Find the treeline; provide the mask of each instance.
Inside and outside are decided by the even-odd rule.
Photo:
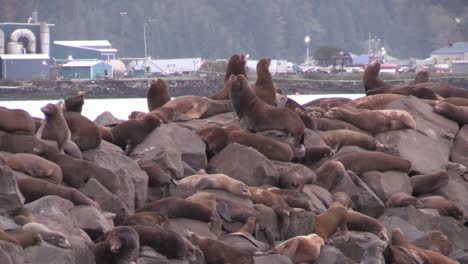
[[[146,20],[147,32],[148,54],[153,57],[162,58],[187,57],[224,58],[235,52],[249,53],[253,58],[268,56],[302,62],[305,57],[305,49],[304,36],[308,33],[311,37],[310,47],[311,55],[318,46],[330,44],[354,53],[362,53],[367,52],[369,34],[379,39],[390,55],[402,58],[414,57],[421,58],[428,57],[431,51],[452,42],[467,39],[468,17],[468,1],[462,0],[441,1],[435,0],[332,0],[189,0],[98,0],[0,0],[0,22],[25,22],[35,8],[39,11],[39,19],[56,25],[54,31],[56,39],[64,40],[81,39],[108,39],[126,57],[143,56],[143,25]],[[458,16],[460,23],[455,23]]]

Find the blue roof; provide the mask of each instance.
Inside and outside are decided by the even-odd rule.
[[[352,65],[365,65],[369,63],[369,55],[367,54],[361,54],[359,55],[354,58],[353,57]]]
[[[430,54],[456,54],[468,52],[468,42],[455,42],[457,43],[453,43],[453,45],[441,48],[434,51]]]

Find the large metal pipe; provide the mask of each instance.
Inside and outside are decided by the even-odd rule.
[[[41,53],[49,55],[50,50],[50,36],[49,27],[47,23],[45,22],[40,22],[40,33],[41,49]]]
[[[3,30],[0,30],[0,54],[4,54],[5,52],[5,43],[4,34]]]
[[[19,43],[20,38],[24,37],[28,39],[28,44],[26,48],[27,53],[32,53],[32,54],[36,53],[36,38],[34,34],[31,30],[22,28],[24,29],[18,29],[13,32],[10,37],[10,42],[15,42]]]

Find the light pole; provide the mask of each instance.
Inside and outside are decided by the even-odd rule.
[[[127,16],[127,12],[126,11],[122,11],[121,13],[120,11],[121,21],[121,37],[120,35],[121,39],[121,56],[124,57],[122,56],[124,52],[124,45],[125,47],[124,43],[125,43],[124,39],[123,35],[124,37],[124,17]]]
[[[147,58],[148,58],[147,49],[147,41],[146,28],[147,22],[156,22],[156,19],[152,18],[150,19],[146,19],[143,23],[144,45],[144,57]]]
[[[311,39],[309,35],[306,35],[304,39],[304,41],[306,45],[306,66],[310,65],[309,64],[309,43]]]

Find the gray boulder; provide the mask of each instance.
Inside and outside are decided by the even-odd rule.
[[[447,236],[452,245],[453,250],[461,250],[468,249],[468,228],[457,221],[451,217],[441,216],[440,219],[440,223],[437,229],[435,230],[439,230]]]
[[[256,256],[252,257],[254,258],[254,263],[257,264],[292,264],[292,261],[286,256],[278,254],[269,254],[271,255]]]
[[[389,208],[385,210],[385,216],[397,216],[404,220],[416,228],[424,232],[427,232],[433,230],[438,230],[439,225],[440,221],[440,216],[437,210],[433,209],[417,209],[412,205],[405,207]]]
[[[16,229],[21,227],[18,225],[11,219],[0,215],[0,229],[5,230]]]
[[[433,191],[433,195],[439,195],[445,197],[445,198],[463,209],[465,213],[465,217],[467,217],[468,215],[468,187],[466,182],[463,183],[465,184],[460,184],[460,182],[452,179],[448,180],[448,184],[434,192]]]
[[[315,185],[309,184],[305,185],[302,191],[302,192],[308,196],[311,210],[317,214],[318,214],[327,210],[328,206],[331,202],[326,205],[314,191]],[[331,200],[331,195],[330,197],[330,202]]]
[[[464,125],[458,132],[458,134],[456,135],[450,155],[450,160],[453,162],[459,163],[465,166],[468,166],[468,125]]]
[[[387,171],[383,173],[378,171],[369,171],[371,172],[366,172],[361,175],[361,178],[374,193],[384,202],[394,194],[399,192],[403,192],[412,195],[412,186],[409,178],[407,174],[402,172],[394,171]]]
[[[345,242],[343,241],[338,243],[334,242],[334,245],[346,256],[359,263],[366,249],[370,247],[376,241],[380,240],[376,235],[367,232],[363,232],[349,231],[349,240]]]
[[[68,263],[72,264],[77,263],[84,263],[82,262],[76,262],[75,258],[72,251],[60,248],[47,245],[41,245],[37,246],[27,247],[24,251],[24,259],[25,259],[24,263],[27,264],[31,263],[38,264],[51,264]]]
[[[200,137],[194,132],[188,129],[183,127],[176,123],[170,123],[166,125],[164,125],[159,129],[165,130],[174,140],[177,145],[181,151],[182,155],[182,160],[190,166],[193,170],[197,171],[201,169],[206,169],[207,165],[206,146]]]
[[[22,247],[18,245],[8,242],[0,240],[0,259],[2,264],[23,264],[24,262],[24,251]]]
[[[121,123],[125,120],[121,120],[112,115],[113,114],[108,111],[105,111],[96,117],[93,122],[97,125],[106,126],[116,125]]]
[[[314,213],[300,210],[292,211],[289,217],[289,226],[287,230],[285,240],[296,236],[304,235],[308,235],[314,232],[314,228],[316,215]]]
[[[468,248],[467,250],[463,250],[454,252],[453,253],[449,255],[449,257],[457,261],[461,264],[468,264]]]
[[[146,201],[147,197],[148,176],[145,172],[141,170],[137,163],[123,154],[122,150],[116,146],[107,142],[103,141],[99,147],[83,152],[83,158],[96,164],[113,172],[118,177],[120,186],[119,191],[116,195],[124,202],[129,209],[133,211],[135,207],[137,208],[143,206]]]
[[[296,163],[273,161],[273,162],[277,169],[279,173],[279,187],[284,188],[298,188],[304,184],[312,184],[316,183],[317,179],[317,175],[312,170],[305,166],[301,164]],[[296,182],[296,186],[289,186],[292,182]]]
[[[267,184],[273,186],[278,186],[279,173],[271,161],[262,154],[253,148],[245,146],[235,143],[229,145],[211,159],[209,165],[211,173],[222,173],[240,181],[241,181],[250,186],[259,186],[263,184]]]
[[[348,264],[348,261],[344,254],[338,249],[335,247],[327,245],[323,245],[321,248],[319,258],[315,260],[314,264],[327,264],[331,263],[338,264]]]
[[[114,226],[106,218],[97,208],[90,206],[76,206],[70,210],[71,217],[73,220],[74,224],[84,230],[88,233],[99,235],[111,230]]]
[[[0,164],[0,213],[5,213],[12,210],[19,208],[22,206],[25,200],[18,187],[17,182],[12,170],[8,167],[6,165]]]
[[[405,235],[405,237],[409,239],[410,241],[414,241],[421,238],[426,234],[420,230],[401,218],[401,217],[393,215],[394,216],[389,216],[383,215],[385,216],[382,216],[378,219],[385,227],[387,231],[387,237],[391,238],[392,232],[395,228],[399,228]]]

